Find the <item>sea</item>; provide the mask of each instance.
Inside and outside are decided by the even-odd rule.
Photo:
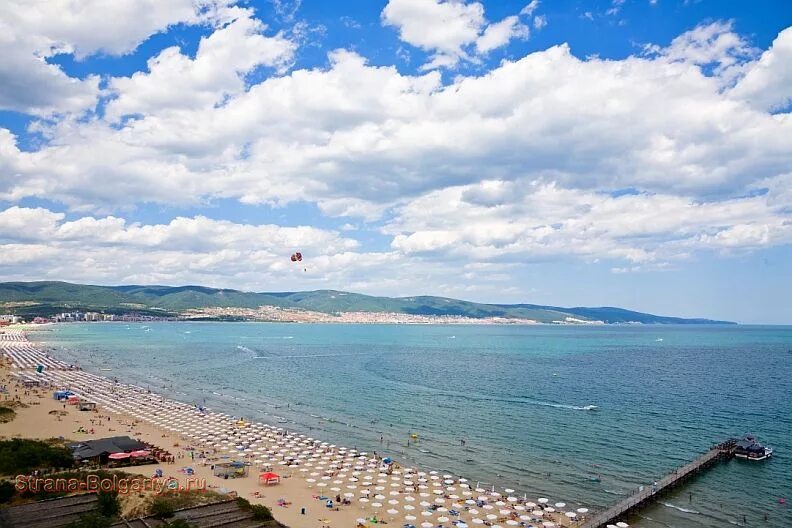
[[[639,486],[646,486],[727,438],[753,433],[776,452],[764,462],[734,460],[714,466],[630,519],[631,526],[702,528],[733,526],[792,527],[792,334],[792,326],[682,326],[354,325],[196,322],[130,323],[63,323],[32,335],[60,358],[82,365],[86,370],[138,385],[179,400],[301,432],[337,444],[392,457],[404,464],[451,472],[490,488],[510,488],[522,495],[596,509],[612,505]]]

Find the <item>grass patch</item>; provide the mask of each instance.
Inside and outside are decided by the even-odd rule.
[[[7,423],[13,420],[16,416],[16,412],[12,408],[4,406],[0,406],[0,423]]]
[[[0,440],[0,475],[11,476],[22,474],[29,474],[35,470],[44,470],[54,468],[71,468],[74,464],[72,452],[62,441],[51,440],[45,441],[22,439],[12,439],[8,440]]]
[[[124,499],[131,502],[126,503],[123,514],[126,518],[144,517],[150,515],[154,515],[162,519],[166,519],[172,516],[173,512],[181,509],[211,504],[227,500],[228,496],[209,490],[191,490],[189,491],[168,491],[160,495],[148,494],[137,496],[128,496]],[[133,504],[135,497],[142,500]]]
[[[252,512],[254,520],[261,521],[268,521],[273,520],[273,516],[269,508],[263,505],[257,504],[252,504],[246,499],[242,497],[238,497],[236,501],[240,509],[244,511],[248,511]]]

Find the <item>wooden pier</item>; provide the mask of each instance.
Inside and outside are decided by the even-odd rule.
[[[733,458],[736,444],[736,440],[730,439],[714,447],[688,464],[676,469],[652,485],[644,486],[644,489],[637,489],[628,497],[610,508],[587,519],[581,524],[579,528],[604,528],[610,524],[614,524],[639,509],[651,503],[665,492],[677,486],[691,477],[710,467],[719,461]]]

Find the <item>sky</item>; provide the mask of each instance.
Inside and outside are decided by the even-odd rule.
[[[657,314],[725,319],[748,323],[792,324],[792,2],[787,0],[740,2],[713,0],[378,0],[331,2],[316,0],[3,0],[0,9],[0,280],[62,280],[95,284],[195,284],[255,291],[338,289],[386,296],[439,295],[486,302],[513,302],[573,306],[618,306]],[[290,254],[301,251],[303,263],[291,263]]]

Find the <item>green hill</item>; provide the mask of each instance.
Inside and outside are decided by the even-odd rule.
[[[149,314],[174,315],[189,309],[215,307],[255,308],[264,305],[268,305],[330,313],[358,311],[369,312],[390,312],[420,315],[450,315],[476,318],[495,317],[532,319],[542,322],[562,321],[569,317],[586,321],[602,321],[608,323],[681,324],[730,324],[724,321],[660,316],[611,307],[582,307],[568,308],[527,304],[487,304],[434,296],[422,296],[395,298],[372,296],[333,290],[323,290],[299,292],[246,292],[229,289],[219,289],[196,286],[142,286],[138,285],[110,286],[83,285],[60,282],[0,282],[0,312],[24,315],[50,315],[57,312],[73,310],[119,313],[136,312]]]

